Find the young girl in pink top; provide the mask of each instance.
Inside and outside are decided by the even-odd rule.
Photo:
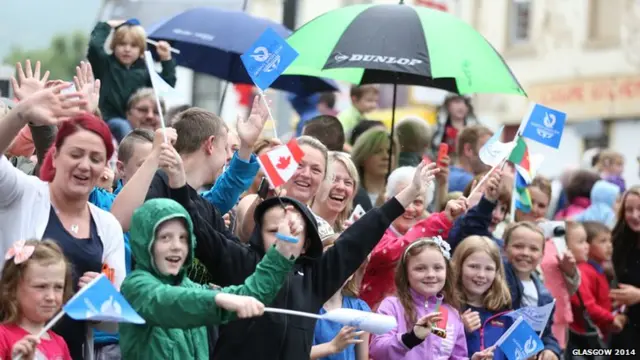
[[[64,339],[50,330],[38,338],[39,334],[50,319],[57,314],[62,305],[72,295],[71,270],[61,250],[55,242],[48,240],[17,241],[7,253],[0,283],[0,312],[2,316],[0,324],[0,359],[11,359],[20,355],[22,359],[33,359],[72,360]]]
[[[375,360],[425,360],[468,359],[465,331],[458,309],[458,299],[455,295],[453,282],[454,278],[449,261],[450,257],[450,246],[439,237],[419,239],[408,246],[398,264],[396,275],[397,296],[388,297],[382,301],[377,312],[386,315],[395,316],[399,325],[393,330],[383,335],[373,336],[370,348],[370,357]],[[493,348],[473,354],[472,360],[493,359]]]

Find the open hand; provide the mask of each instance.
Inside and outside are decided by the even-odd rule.
[[[617,302],[624,305],[631,306],[640,303],[640,288],[625,284],[619,284],[619,289],[612,289],[610,292],[610,297]]]
[[[31,61],[26,59],[24,70],[20,61],[16,65],[16,72],[17,80],[12,75],[11,81],[13,92],[18,101],[21,101],[45,88],[46,83],[50,73],[47,70],[41,78],[41,64],[38,60],[35,65],[35,69],[32,69]]]
[[[568,251],[558,256],[559,266],[563,273],[571,277],[575,276],[577,271],[577,267],[575,258],[571,252]]]
[[[357,339],[364,334],[364,331],[355,331],[358,330],[354,327],[348,326],[344,326],[336,336],[330,342],[333,355],[341,352],[349,346],[349,345],[362,343],[363,339]]]
[[[244,119],[239,116],[236,124],[238,136],[241,142],[241,147],[253,148],[253,146],[260,136],[266,122],[269,118],[269,111],[264,101],[262,100],[260,95],[256,95],[254,99],[251,111],[247,119]]]
[[[441,312],[434,312],[426,315],[419,319],[414,326],[413,330],[415,335],[420,339],[423,340],[430,334],[433,327],[436,323],[442,320]]]
[[[476,311],[471,311],[471,309],[467,309],[461,316],[465,329],[466,333],[471,333],[481,328],[481,319],[479,313]]]
[[[82,107],[86,106],[86,101],[83,97],[83,94],[79,92],[63,94],[60,92],[71,85],[67,83],[50,88],[40,90],[30,95],[22,101],[19,102],[13,110],[26,121],[28,121],[37,126],[56,125],[69,118],[83,113]]]
[[[264,304],[252,297],[247,296],[243,296],[219,292],[215,296],[216,305],[229,311],[236,312],[239,319],[263,315],[264,311]]]
[[[424,194],[429,186],[435,178],[435,175],[441,170],[436,167],[437,165],[434,163],[427,165],[425,161],[422,161],[418,166],[414,175],[411,186],[416,190],[418,194]]]
[[[88,62],[81,61],[79,66],[76,66],[76,75],[73,79],[76,90],[84,94],[88,102],[85,108],[86,111],[93,113],[98,107],[99,103],[101,82],[95,79],[90,63]]]
[[[37,346],[41,341],[34,335],[27,335],[13,345],[11,353],[12,358],[16,358],[19,356],[25,360],[30,360],[34,359]]]

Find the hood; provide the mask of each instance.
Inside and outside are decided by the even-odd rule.
[[[609,182],[605,180],[598,180],[594,185],[590,193],[591,204],[604,204],[609,206],[613,208],[618,197],[620,193],[620,188],[616,185]]]
[[[320,94],[314,94],[309,96],[305,96],[294,94],[288,95],[288,99],[291,105],[300,117],[301,122],[304,122],[320,114],[320,113],[317,109],[317,105],[320,99]]]
[[[300,257],[297,261],[314,260],[322,256],[323,250],[322,242],[317,229],[318,225],[315,216],[306,205],[292,198],[286,197],[280,197],[279,199],[274,197],[265,200],[257,206],[254,215],[255,227],[249,241],[250,246],[264,256],[265,251],[261,232],[263,217],[267,210],[275,206],[281,206],[280,200],[286,205],[291,205],[303,215],[307,232],[306,237],[306,242],[309,242],[305,254]]]
[[[193,231],[193,223],[187,211],[178,203],[172,200],[164,198],[159,198],[146,201],[142,206],[135,210],[131,220],[130,231],[130,243],[132,256],[135,260],[135,267],[152,273],[158,278],[168,281],[174,280],[172,276],[163,275],[158,272],[152,255],[152,247],[157,228],[164,222],[168,220],[179,218],[185,221],[190,240],[190,249],[186,260],[183,266],[183,270],[188,267],[193,263],[193,257],[196,241]],[[177,276],[181,278],[185,276],[185,272],[183,271]]]

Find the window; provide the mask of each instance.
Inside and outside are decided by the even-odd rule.
[[[530,39],[531,25],[531,16],[532,0],[510,0],[508,21],[509,31],[509,44],[518,44],[528,42]]]
[[[622,13],[622,0],[610,0],[606,1],[596,0],[590,0],[588,14],[588,41],[592,42],[616,44],[620,38],[620,21]]]

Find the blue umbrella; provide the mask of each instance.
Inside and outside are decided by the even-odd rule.
[[[178,65],[186,67],[198,72],[206,73],[233,83],[253,84],[239,56],[250,48],[253,44],[267,28],[271,28],[284,38],[288,37],[292,32],[282,25],[266,19],[254,17],[244,12],[227,10],[210,7],[203,7],[190,9],[154,25],[147,29],[148,37],[155,40],[165,40],[170,42],[173,47],[179,49],[181,53],[175,57]],[[325,91],[337,91],[337,86],[333,81],[304,75],[281,75],[270,87],[298,94],[308,94]]]

